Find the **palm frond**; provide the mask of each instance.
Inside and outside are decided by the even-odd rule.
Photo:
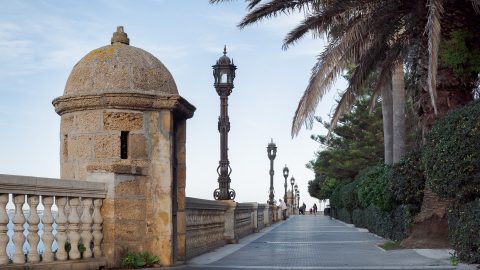
[[[480,14],[480,0],[471,0],[472,4],[472,5],[474,9],[477,14]]]
[[[342,34],[340,39],[331,42],[327,48],[318,59],[317,63],[312,70],[312,75],[308,85],[300,101],[294,116],[291,131],[292,137],[297,135],[303,124],[308,128],[312,126],[315,109],[319,101],[337,78],[350,63],[360,62],[351,79],[349,89],[355,93],[360,89],[368,76],[374,70],[376,65],[384,57],[387,40],[390,40],[391,31],[384,29],[393,26],[399,18],[392,19],[390,16],[380,15],[384,12],[379,11],[380,14],[372,14],[378,25],[374,25],[370,24],[368,18],[362,18],[362,20],[356,21],[355,27],[350,27],[349,32]],[[367,35],[378,35],[374,38],[368,39]],[[380,20],[379,16],[384,16]],[[376,30],[379,32],[372,32]]]
[[[355,100],[355,96],[352,90],[352,89],[347,88],[343,94],[336,107],[333,115],[331,120],[330,127],[327,134],[327,137],[330,137],[330,135],[337,125],[337,123],[339,119],[345,112],[350,110],[352,107],[353,101]]]
[[[238,27],[242,29],[247,26],[254,23],[266,18],[275,17],[282,13],[286,14],[291,13],[295,11],[300,11],[308,8],[309,3],[318,0],[294,0],[296,1],[288,0],[273,0],[260,6],[254,5],[258,7],[256,7],[249,12],[242,20],[239,24]]]
[[[362,1],[344,1],[342,5],[335,5],[335,6],[326,8],[309,16],[305,19],[294,29],[288,33],[284,40],[282,49],[287,49],[291,45],[295,43],[305,35],[309,32],[313,32],[313,34],[319,36],[323,34],[327,34],[331,28],[339,24],[334,22],[340,17],[343,17],[347,15],[352,17],[347,22],[350,22],[346,24],[344,19],[341,23],[345,24],[344,29],[352,26],[357,20],[363,18],[360,16],[352,16],[352,8],[354,11],[356,7]],[[358,26],[358,23],[354,24]]]
[[[427,25],[428,35],[429,62],[428,69],[428,88],[435,115],[438,113],[436,102],[437,97],[436,88],[437,63],[438,59],[438,54],[441,31],[440,21],[443,11],[443,0],[430,0],[428,7],[429,7],[429,12]]]

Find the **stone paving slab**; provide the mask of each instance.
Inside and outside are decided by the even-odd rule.
[[[461,269],[450,265],[448,259],[427,258],[410,249],[385,251],[377,246],[386,240],[363,229],[355,228],[344,223],[321,216],[310,216],[294,216],[285,221],[242,239],[238,244],[228,245],[213,252],[208,253],[192,259],[186,265],[170,269],[302,269],[335,270],[374,270],[383,269],[387,270],[454,269]]]

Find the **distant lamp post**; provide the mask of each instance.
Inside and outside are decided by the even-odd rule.
[[[228,133],[230,129],[230,125],[228,113],[228,97],[231,93],[234,86],[233,81],[235,77],[235,73],[236,67],[230,59],[230,58],[226,56],[226,45],[223,52],[224,55],[219,58],[213,67],[214,85],[216,91],[220,97],[220,116],[218,122],[218,128],[220,135],[220,160],[217,168],[219,188],[215,190],[213,195],[216,200],[233,200],[236,194],[234,190],[230,188],[231,178],[230,180],[231,169],[228,158]]]
[[[291,195],[292,200],[290,201],[292,201],[292,205],[294,205],[294,190],[295,178],[292,176],[290,180],[290,183],[292,187],[291,189],[292,197]]]
[[[295,190],[294,195],[295,195],[294,198],[294,204],[297,209],[299,206],[297,202],[298,192],[298,186],[299,185],[295,184],[294,189]]]
[[[297,190],[297,205],[300,209],[300,203],[299,205],[300,197],[300,192],[301,191]]]
[[[286,164],[285,167],[283,169],[283,175],[285,179],[284,187],[285,189],[284,198],[284,202],[287,203],[288,203],[287,200],[287,179],[289,174],[289,170]]]
[[[267,149],[268,157],[270,160],[270,172],[269,170],[270,177],[270,181],[269,198],[269,202],[268,200],[269,205],[273,206],[275,202],[274,199],[274,191],[273,182],[274,170],[273,168],[274,160],[276,156],[277,147],[276,146],[272,139],[270,143],[268,144]]]

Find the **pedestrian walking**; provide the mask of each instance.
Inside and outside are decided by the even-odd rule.
[[[313,211],[314,215],[316,215],[318,208],[317,210],[317,206],[315,202],[313,206]]]
[[[302,207],[301,205],[302,209],[302,214],[305,215],[306,205],[303,201]]]

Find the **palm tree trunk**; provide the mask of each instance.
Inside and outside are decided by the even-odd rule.
[[[396,65],[395,69],[392,75],[392,93],[393,127],[393,164],[398,163],[403,156],[405,152],[405,90],[404,77],[403,62]]]
[[[385,164],[389,164],[389,165],[393,164],[393,119],[392,88],[390,83],[383,87],[381,91],[382,101],[382,114],[383,120],[384,142],[384,152]]]

